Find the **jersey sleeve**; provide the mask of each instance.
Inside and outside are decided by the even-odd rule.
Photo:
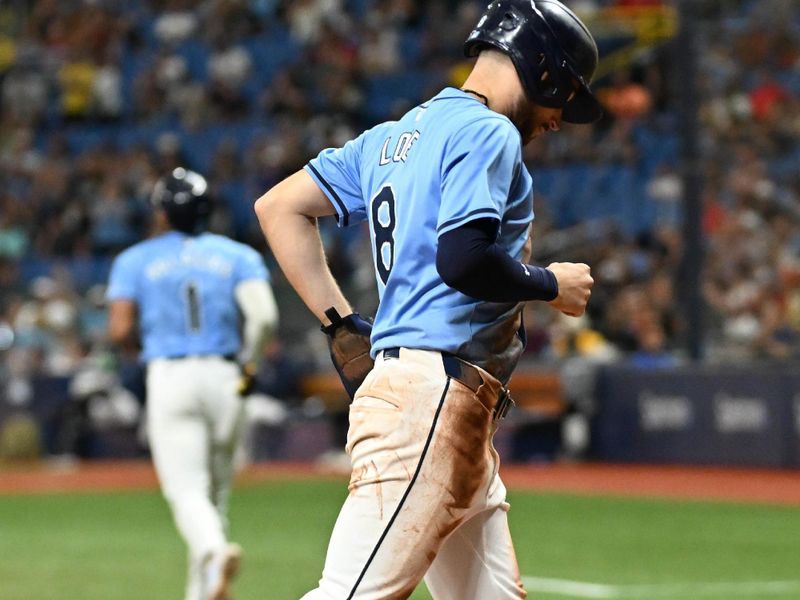
[[[264,280],[271,282],[270,274],[261,255],[250,247],[245,247],[237,263],[236,276],[236,283],[255,279]]]
[[[324,150],[306,165],[305,169],[327,196],[336,211],[339,226],[343,227],[366,220],[367,216],[366,208],[361,189],[360,168],[364,134],[346,143],[343,147],[335,149],[331,148]]]
[[[138,261],[135,253],[128,251],[121,254],[113,261],[109,277],[109,283],[106,290],[106,297],[108,301],[121,300],[137,300],[137,285]]]
[[[491,117],[474,121],[459,130],[447,143],[442,162],[442,176],[441,203],[437,224],[437,233],[440,235],[474,219],[487,218],[502,220],[513,182],[521,162],[520,137],[515,128],[506,120]]]

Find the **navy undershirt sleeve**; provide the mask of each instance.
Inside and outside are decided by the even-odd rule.
[[[554,274],[545,268],[524,264],[511,257],[496,241],[498,223],[497,219],[485,218],[470,221],[439,236],[436,260],[437,271],[444,282],[450,287],[479,300],[498,302],[514,302],[530,300],[550,301],[558,297],[558,285]]]

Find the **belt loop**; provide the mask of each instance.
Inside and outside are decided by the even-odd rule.
[[[394,358],[396,359],[400,357],[400,347],[391,347],[383,350],[383,356],[384,360],[388,358]]]
[[[441,355],[444,371],[447,376],[458,380],[464,383],[462,373],[462,366],[458,358],[450,354],[442,352]]]

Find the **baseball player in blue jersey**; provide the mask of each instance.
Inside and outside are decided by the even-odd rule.
[[[521,147],[543,132],[558,130],[562,121],[585,123],[598,119],[602,111],[589,86],[598,61],[597,48],[589,31],[571,11],[555,0],[500,0],[492,2],[467,40],[464,51],[478,60],[462,89],[448,88],[394,122],[379,124],[338,149],[325,150],[304,168],[267,192],[254,206],[263,230],[282,269],[329,336],[332,359],[352,396],[347,448],[353,464],[349,492],[333,530],[320,584],[304,600],[406,599],[423,578],[436,600],[497,600],[525,598],[508,526],[506,495],[491,437],[510,402],[507,386],[524,345],[521,311],[524,301],[539,300],[570,316],[583,315],[593,282],[586,264],[554,263],[545,268],[531,265],[532,179],[521,159]],[[315,219],[334,214],[341,226],[368,221],[380,301],[373,325],[354,312],[328,270]]]
[[[188,547],[189,564],[185,600],[229,600],[231,581],[240,567],[241,549],[226,537],[226,507],[234,470],[233,459],[243,420],[243,397],[250,391],[258,358],[277,321],[277,312],[265,263],[255,250],[225,237],[205,232],[211,205],[204,177],[180,167],[158,182],[152,195],[157,236],[136,244],[119,255],[113,263],[107,295],[110,302],[109,337],[119,344],[129,343],[138,331],[142,348],[141,357],[147,366],[147,420],[149,443],[162,490],[170,506],[177,527]]]

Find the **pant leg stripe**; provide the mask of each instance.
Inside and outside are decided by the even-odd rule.
[[[450,382],[450,378],[448,378],[440,399],[436,412],[434,416],[428,436],[413,476],[399,503],[387,525],[360,574],[351,591],[346,600],[352,600],[365,574],[392,526],[403,506],[421,470],[422,465],[432,440],[436,425],[443,406],[443,403],[449,388]]]

